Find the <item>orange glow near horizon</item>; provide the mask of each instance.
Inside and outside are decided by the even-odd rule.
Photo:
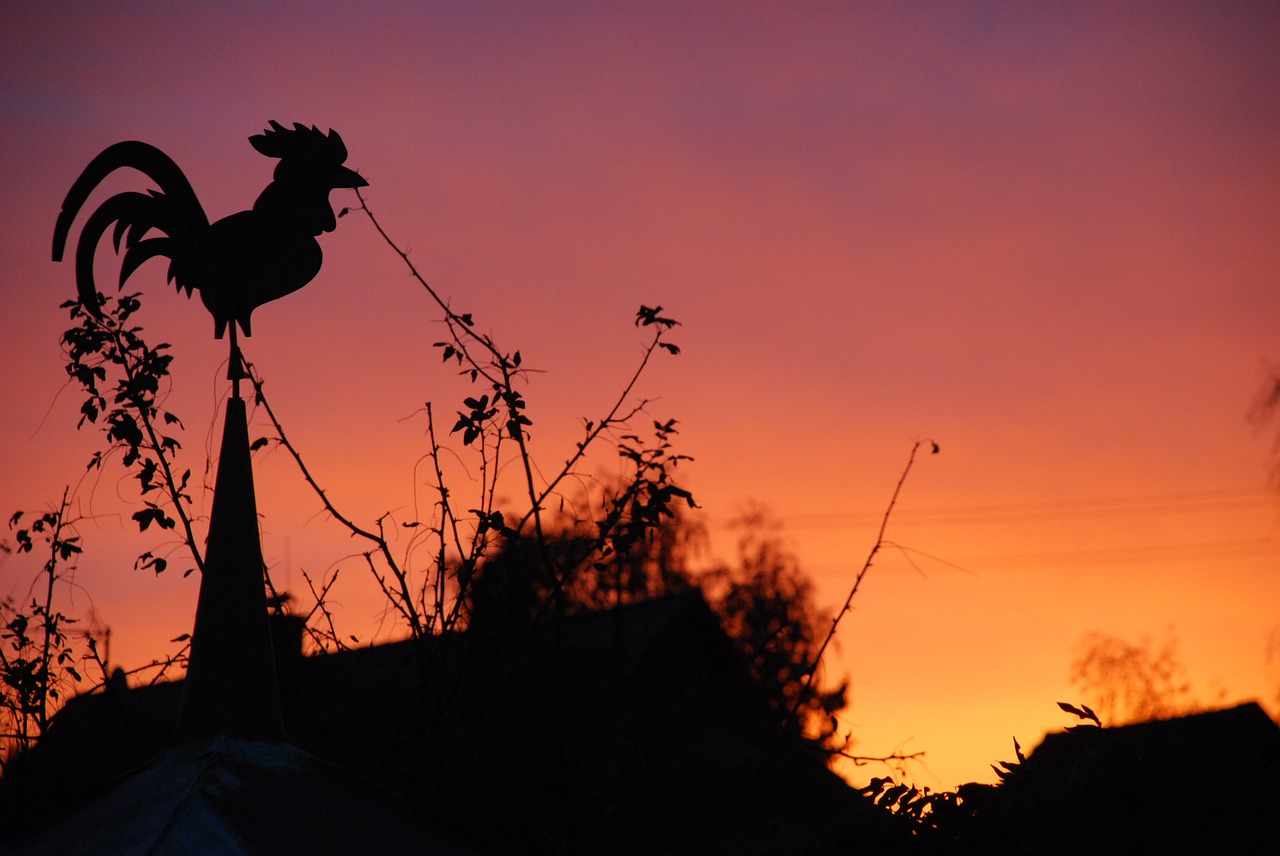
[[[631,323],[638,305],[660,305],[676,319],[680,356],[656,360],[637,391],[653,418],[677,418],[685,481],[703,507],[714,559],[733,559],[732,516],[751,499],[775,512],[827,611],[839,609],[915,439],[934,438],[942,452],[918,458],[889,526],[888,539],[840,631],[828,674],[852,678],[851,705],[842,715],[861,755],[926,750],[917,781],[936,789],[993,777],[988,766],[1068,722],[1054,703],[1081,699],[1067,679],[1073,649],[1086,631],[1176,639],[1195,692],[1206,704],[1258,698],[1278,711],[1280,495],[1266,486],[1272,437],[1245,419],[1269,361],[1280,360],[1280,10],[1266,3],[1074,8],[806,4],[800,12],[753,4],[577,9],[376,3],[359,9],[284,3],[259,11],[87,7],[64,19],[38,7],[0,10],[0,151],[9,194],[0,231],[3,394],[0,513],[43,507],[79,481],[101,435],[74,429],[79,404],[65,382],[58,342],[74,287],[72,266],[48,261],[53,222],[70,183],[100,149],[123,138],[153,142],[183,167],[212,219],[250,206],[272,169],[245,141],[273,118],[339,130],[374,211],[440,293],[538,371],[527,393],[540,466],[552,470],[631,374],[646,339]],[[467,389],[439,359],[440,315],[358,213],[321,238],[326,267],[308,288],[259,310],[245,351],[266,378],[273,405],[327,492],[356,519],[421,514],[431,501],[415,467],[425,451],[423,402],[451,415]],[[116,467],[78,488],[85,548],[70,609],[111,626],[114,660],[137,667],[189,630],[197,585],[179,562],[159,579],[131,569],[139,551],[173,547],[132,525],[133,480]],[[300,591],[302,575],[344,568],[335,596],[346,630],[366,642],[395,634],[342,532],[326,520],[282,451],[254,458],[265,553],[278,582]],[[201,475],[220,433],[225,351],[200,303],[173,295],[156,263],[136,274],[144,327],[175,347],[169,407],[184,418],[186,465]],[[35,565],[15,556],[0,563],[0,595],[24,595]]]

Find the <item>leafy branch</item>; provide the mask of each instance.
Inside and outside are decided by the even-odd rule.
[[[196,568],[203,572],[205,563],[192,526],[189,468],[177,476],[173,460],[181,445],[177,438],[166,432],[170,426],[183,427],[179,417],[158,405],[159,389],[168,382],[171,358],[166,342],[150,347],[142,336],[142,329],[129,322],[140,306],[137,294],[126,294],[114,299],[98,294],[101,313],[90,312],[77,300],[61,304],[77,324],[62,335],[67,374],[82,387],[85,395],[77,428],[104,419],[108,450],[94,453],[87,469],[101,469],[106,454],[121,453],[123,466],[132,471],[139,484],[144,507],[131,515],[142,532],[154,524],[161,530],[172,530],[181,524],[184,542]],[[148,551],[140,555],[134,566],[162,574],[168,561]],[[113,385],[107,386],[112,374],[116,374]]]

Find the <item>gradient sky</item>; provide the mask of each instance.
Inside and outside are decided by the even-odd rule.
[[[645,339],[630,323],[639,304],[659,305],[679,320],[680,357],[660,359],[639,389],[655,418],[676,418],[717,557],[733,557],[731,519],[749,499],[772,507],[828,609],[839,606],[915,439],[936,439],[942,453],[917,460],[887,537],[922,554],[883,553],[841,629],[833,672],[852,675],[852,706],[843,715],[864,753],[927,750],[916,780],[937,788],[992,777],[988,765],[1065,723],[1054,702],[1081,698],[1067,681],[1072,649],[1086,631],[1176,639],[1202,700],[1276,699],[1280,662],[1266,662],[1267,641],[1280,631],[1280,507],[1267,483],[1271,438],[1245,419],[1269,360],[1280,360],[1280,8],[1272,3],[371,3],[82,3],[7,4],[0,12],[0,154],[7,200],[0,211],[1,511],[42,507],[79,479],[100,435],[75,431],[78,403],[64,382],[58,342],[74,271],[48,260],[53,223],[69,184],[102,147],[129,137],[159,145],[183,167],[212,218],[249,207],[273,167],[245,142],[271,119],[339,129],[368,187],[369,204],[434,285],[540,374],[528,390],[537,453],[549,468],[567,453],[584,417],[598,417],[635,365]],[[258,311],[247,348],[293,438],[334,498],[358,519],[413,514],[425,401],[450,414],[465,391],[429,345],[441,337],[439,315],[362,216],[322,239],[327,265],[309,288]],[[75,604],[113,628],[113,658],[134,667],[191,627],[197,581],[132,571],[132,556],[166,543],[136,536],[128,480],[115,468],[79,490],[85,547]],[[158,264],[138,273],[146,326],[177,355],[169,407],[184,417],[189,465],[199,473],[218,436],[224,352],[201,305],[173,295]],[[268,563],[287,586],[335,566],[354,546],[326,522],[283,455],[259,455],[256,473]],[[379,609],[353,567],[338,597],[351,632],[371,638]],[[35,563],[15,558],[0,565],[0,593],[24,594]]]

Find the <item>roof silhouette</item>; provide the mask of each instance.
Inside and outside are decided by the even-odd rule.
[[[511,853],[699,853],[880,851],[888,834],[878,810],[826,768],[822,754],[780,730],[744,664],[698,592],[692,592],[542,624],[510,645],[482,645],[466,634],[406,641],[314,656],[277,657],[286,735],[298,748],[423,807]],[[82,782],[109,779],[163,749],[177,715],[182,682],[77,697],[58,715],[22,773],[33,794],[64,793],[68,770],[77,769]]]
[[[1085,727],[1049,734],[1001,786],[992,791],[981,829],[983,846],[1010,853],[1037,853],[1280,852],[1280,727],[1254,702],[1171,719],[1107,728]]]

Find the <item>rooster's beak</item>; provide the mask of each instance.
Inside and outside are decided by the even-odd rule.
[[[332,184],[334,188],[358,188],[368,186],[368,182],[356,172],[346,167],[337,167],[332,176]]]

